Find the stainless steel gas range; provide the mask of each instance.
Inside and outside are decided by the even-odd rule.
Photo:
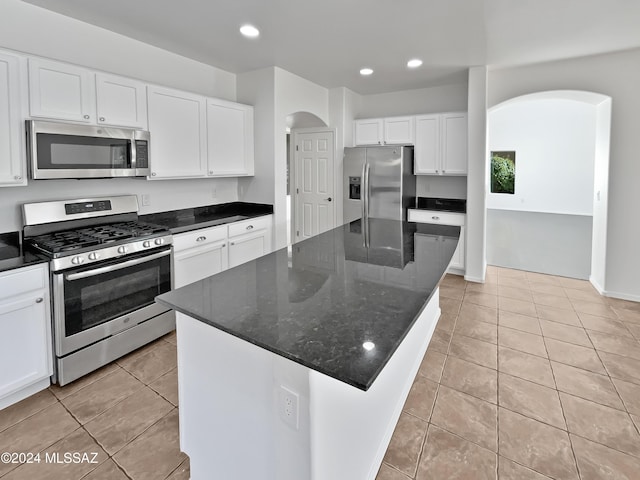
[[[153,298],[172,289],[171,260],[170,256],[172,239],[170,231],[164,227],[138,221],[138,207],[136,195],[120,196],[23,204],[23,235],[25,246],[36,250],[50,258],[55,364],[53,382],[64,385],[175,329],[175,318],[172,311],[155,303]]]

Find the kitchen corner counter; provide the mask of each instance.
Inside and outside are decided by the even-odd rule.
[[[27,251],[23,251],[20,245],[18,232],[8,232],[6,233],[0,233],[0,273],[10,270],[48,262],[49,260],[43,256]]]
[[[362,390],[368,389],[405,337],[424,306],[432,296],[444,274],[458,243],[459,228],[397,221],[371,219],[366,228],[357,220],[234,268],[157,297],[157,301],[202,322],[281,356]],[[363,236],[366,229],[370,246],[364,247]]]
[[[229,203],[219,204],[201,207],[197,207],[149,214],[140,215],[139,219],[142,221],[162,225],[170,229],[172,233],[176,234],[202,228],[225,224],[241,220],[272,214],[274,209],[272,205],[241,202],[231,202]]]

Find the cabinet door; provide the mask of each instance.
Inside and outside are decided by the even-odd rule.
[[[25,164],[23,154],[23,125],[21,112],[20,69],[20,59],[16,56],[0,53],[0,185],[26,185]]]
[[[174,288],[178,288],[218,273],[228,268],[228,258],[226,241],[200,247],[192,248],[185,251],[174,254]]]
[[[442,115],[442,146],[443,150],[442,155],[442,173],[445,175],[466,175],[468,170],[467,165],[467,115],[463,113],[452,113]]]
[[[465,269],[465,228],[461,226],[460,237],[457,248],[454,253],[449,267],[453,269],[464,271]]]
[[[269,253],[269,244],[268,235],[270,235],[269,231],[263,230],[254,233],[232,238],[229,239],[229,268],[242,264],[266,254]]]
[[[414,174],[438,174],[440,170],[440,115],[423,115],[416,117],[415,132]]]
[[[0,399],[34,383],[40,380],[45,379],[52,374],[50,329],[47,311],[48,300],[44,291],[36,291],[29,295],[12,300],[0,302],[0,360],[5,367],[0,370]],[[0,409],[7,405],[3,405],[0,400]]]
[[[202,177],[206,175],[206,105],[205,98],[200,96],[178,91],[149,86],[148,91],[148,119],[151,138],[150,149],[151,178]]]
[[[378,145],[382,143],[383,139],[383,125],[384,127],[383,119],[362,119],[354,121],[354,141],[355,145]]]
[[[207,99],[207,128],[208,176],[228,176],[253,175],[254,164],[253,123],[253,107],[226,101],[213,99]]]
[[[41,117],[89,123],[95,122],[95,106],[94,75],[88,70],[70,65],[30,58],[29,63],[29,86],[30,116],[35,117]]]
[[[414,117],[389,117],[384,119],[384,144],[414,144]]]
[[[97,73],[96,81],[97,123],[101,124],[123,126],[143,129],[147,129],[146,85],[138,81],[111,75]]]

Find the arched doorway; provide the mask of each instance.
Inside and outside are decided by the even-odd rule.
[[[296,165],[296,155],[301,152],[296,152],[296,143],[300,142],[302,138],[311,140],[311,143],[328,136],[334,136],[333,130],[328,128],[325,122],[311,112],[299,111],[286,116],[287,155],[287,243],[291,244],[305,237],[295,233],[301,230],[301,225],[304,221],[299,200],[299,196],[303,193],[301,184],[304,177],[308,176],[308,172],[302,172],[300,165]],[[335,158],[335,137],[331,143],[332,149],[330,157],[332,165],[330,171],[330,182],[334,182],[333,165]],[[313,172],[319,171],[318,165],[312,167]],[[309,161],[315,161],[312,154]]]
[[[606,244],[611,98],[598,93],[566,90],[539,92],[510,99],[489,109],[488,118],[487,233],[487,263],[507,267],[584,279],[589,278],[598,289],[604,289],[606,257]],[[515,177],[512,191],[505,191],[495,185],[501,157],[515,159]],[[492,185],[492,158],[494,181]]]

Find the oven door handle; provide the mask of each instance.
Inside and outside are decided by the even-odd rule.
[[[87,271],[76,273],[66,275],[66,279],[70,281],[87,278],[101,274],[111,272],[140,264],[159,258],[170,255],[171,251],[170,249],[163,252],[157,253],[140,258],[123,262],[118,264],[102,267]]]

